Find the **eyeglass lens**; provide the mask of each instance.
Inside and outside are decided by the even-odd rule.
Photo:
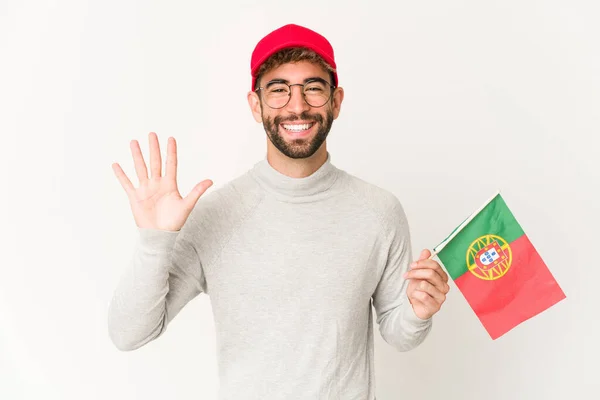
[[[305,100],[311,107],[320,107],[327,103],[331,95],[331,87],[325,82],[315,80],[302,85],[298,84],[293,86],[300,86]],[[282,82],[271,82],[264,88],[263,92],[265,100],[268,106],[274,108],[281,108],[288,104],[291,97],[291,86]]]

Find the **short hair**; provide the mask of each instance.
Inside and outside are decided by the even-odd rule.
[[[308,61],[317,64],[330,74],[330,84],[336,86],[334,77],[335,69],[325,62],[322,57],[312,50],[302,47],[292,47],[283,49],[275,53],[262,63],[257,72],[256,86],[255,91],[260,85],[260,80],[263,75],[276,68],[284,64],[304,61]]]

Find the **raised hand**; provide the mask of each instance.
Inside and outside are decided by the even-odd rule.
[[[173,231],[177,231],[181,229],[199,198],[214,183],[208,179],[197,184],[185,198],[180,195],[177,185],[177,153],[176,142],[173,137],[168,137],[167,150],[167,157],[164,176],[161,175],[162,163],[159,143],[156,133],[150,131],[149,138],[151,176],[149,178],[147,168],[137,140],[132,140],[130,144],[136,172],[139,182],[139,187],[135,188],[118,163],[112,163],[113,171],[127,194],[137,227]]]
[[[407,295],[415,313],[420,319],[428,319],[439,311],[446,298],[446,295],[451,287],[448,284],[448,275],[437,262],[429,258],[431,254],[430,250],[424,249],[421,253],[418,261],[412,263],[409,271],[405,273],[404,277],[410,280],[407,289]]]

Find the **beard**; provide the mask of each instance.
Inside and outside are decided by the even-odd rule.
[[[320,114],[311,114],[305,111],[299,115],[291,115],[286,117],[276,116],[273,120],[262,113],[263,126],[268,137],[274,146],[282,153],[289,158],[300,159],[311,157],[321,146],[325,141],[331,128],[333,121],[333,115],[331,110],[327,110],[325,118]],[[297,120],[309,121],[314,123],[318,123],[318,132],[311,138],[300,138],[287,142],[280,133],[279,126],[284,122]]]

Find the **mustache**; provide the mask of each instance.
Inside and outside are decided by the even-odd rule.
[[[317,122],[323,124],[323,117],[319,114],[311,114],[305,111],[299,115],[293,114],[289,116],[284,117],[280,116],[276,116],[274,119],[274,124],[277,125],[287,121],[293,122],[291,121],[303,120]]]

